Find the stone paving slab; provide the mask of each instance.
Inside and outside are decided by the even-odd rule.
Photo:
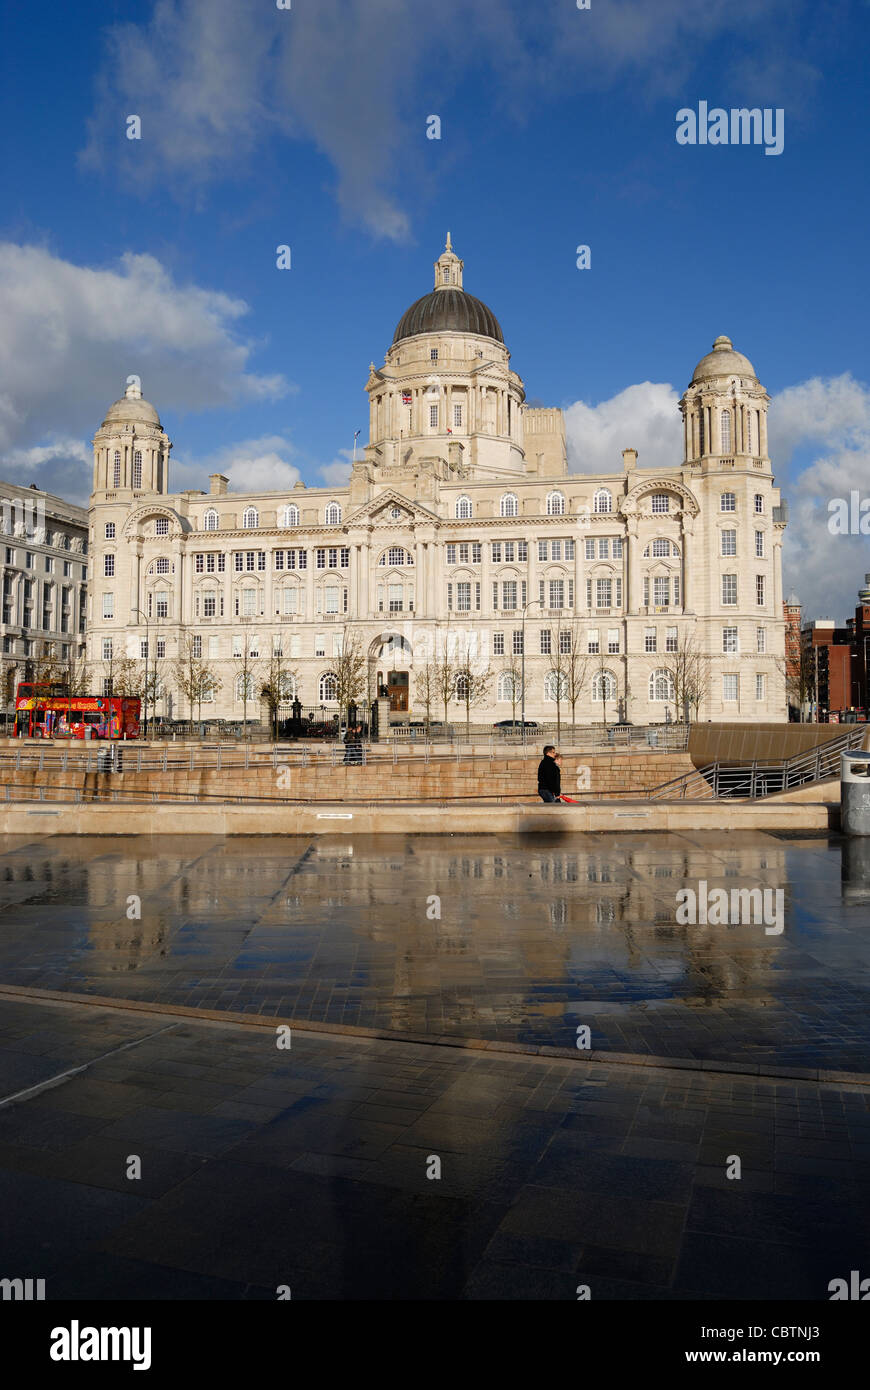
[[[868,847],[831,837],[791,839],[756,832],[717,834],[696,830],[679,834],[450,837],[245,838],[221,842],[198,836],[117,840],[64,838],[7,842],[0,858],[0,984],[161,1006],[292,1020],[301,1025],[468,1046],[575,1049],[577,1027],[589,1026],[593,1054],[693,1069],[700,1065],[803,1078],[870,1074],[870,961],[867,949],[870,866]],[[757,886],[784,893],[783,931],[770,936],[759,924],[681,926],[675,921],[677,891],[700,882],[729,890]],[[140,903],[141,919],[126,916],[131,895]],[[441,916],[426,916],[433,895]]]
[[[300,1032],[286,1051],[277,1049],[272,1027],[189,1019],[140,1017],[119,1009],[0,998],[0,1276],[45,1277],[47,1299],[273,1299],[278,1285],[290,1285],[293,1299],[574,1299],[582,1282],[600,1299],[828,1299],[828,1282],[866,1264],[870,1221],[870,1095],[865,1087],[627,1066]],[[61,1075],[71,1054],[94,1058],[82,1071],[13,1105],[1,1103],[15,1086],[17,1057],[47,1057]],[[126,1177],[133,1152],[143,1160],[141,1181]],[[725,1176],[732,1155],[742,1158],[742,1178]],[[442,1176],[426,1177],[437,1157]]]

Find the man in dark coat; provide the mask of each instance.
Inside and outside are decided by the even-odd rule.
[[[538,793],[542,801],[546,803],[560,803],[561,791],[561,775],[559,766],[556,760],[556,747],[548,744],[543,751],[544,755],[538,767]]]

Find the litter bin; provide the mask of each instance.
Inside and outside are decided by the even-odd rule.
[[[841,753],[841,823],[844,834],[857,836],[870,836],[870,751],[857,751]]]

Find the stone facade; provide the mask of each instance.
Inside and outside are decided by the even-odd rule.
[[[57,669],[57,676],[68,663],[78,664],[84,655],[88,556],[88,511],[38,489],[0,481],[0,529],[4,560],[1,634],[3,699],[8,713],[13,707],[17,681],[33,678],[40,663]]]
[[[147,640],[165,687],[163,711],[187,713],[172,680],[172,664],[191,638],[222,684],[202,709],[203,717],[241,718],[247,673],[252,717],[272,653],[280,650],[286,696],[334,708],[333,664],[350,634],[361,642],[367,657],[369,695],[387,685],[396,717],[422,718],[419,673],[447,647],[459,664],[489,675],[489,688],[472,715],[477,724],[520,716],[519,680],[525,646],[525,717],[553,721],[560,688],[563,720],[581,675],[576,720],[657,722],[686,713],[680,690],[680,654],[701,654],[692,718],[753,721],[786,719],[781,551],[786,516],[767,453],[767,396],[748,360],[721,337],[698,365],[680,404],[684,425],[684,458],[665,470],[641,469],[635,449],[626,448],[618,472],[569,475],[562,411],[529,407],[493,313],[463,289],[463,265],[448,240],[435,266],[435,288],[404,314],[382,366],[369,371],[370,437],[345,486],[233,495],[221,474],[212,476],[210,493],[169,491],[169,439],[134,377],[95,436],[90,531],[94,568],[88,628],[89,655],[98,670],[114,652],[142,660]],[[462,720],[465,705],[453,700],[448,717]]]

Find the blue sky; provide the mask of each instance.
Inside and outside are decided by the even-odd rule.
[[[870,399],[867,358],[867,49],[870,9],[863,0],[594,0],[585,12],[572,0],[441,0],[295,0],[283,11],[270,0],[152,0],[36,9],[7,4],[0,29],[0,94],[4,196],[0,222],[0,474],[85,500],[90,486],[89,440],[129,372],[137,372],[174,442],[172,486],[198,486],[219,467],[237,488],[340,481],[355,428],[367,432],[366,376],[370,359],[380,364],[402,311],[429,288],[447,227],[466,265],[465,286],[495,309],[529,398],[567,409],[572,468],[616,469],[628,444],[650,465],[677,462],[680,440],[676,402],[696,362],[724,332],[750,357],[770,394],[773,467],[793,507],[786,551],[786,583],[798,585],[807,615],[845,617],[870,558],[867,537],[831,537],[826,503],[854,488],[869,496]],[[679,146],[675,139],[677,109],[708,105],[784,108],[784,152],[768,157],[761,146]],[[292,246],[292,270],[276,269],[277,245]],[[126,139],[127,115],[141,116],[142,140]],[[591,246],[591,270],[576,269],[577,244]],[[441,117],[441,140],[425,138],[429,115]]]

